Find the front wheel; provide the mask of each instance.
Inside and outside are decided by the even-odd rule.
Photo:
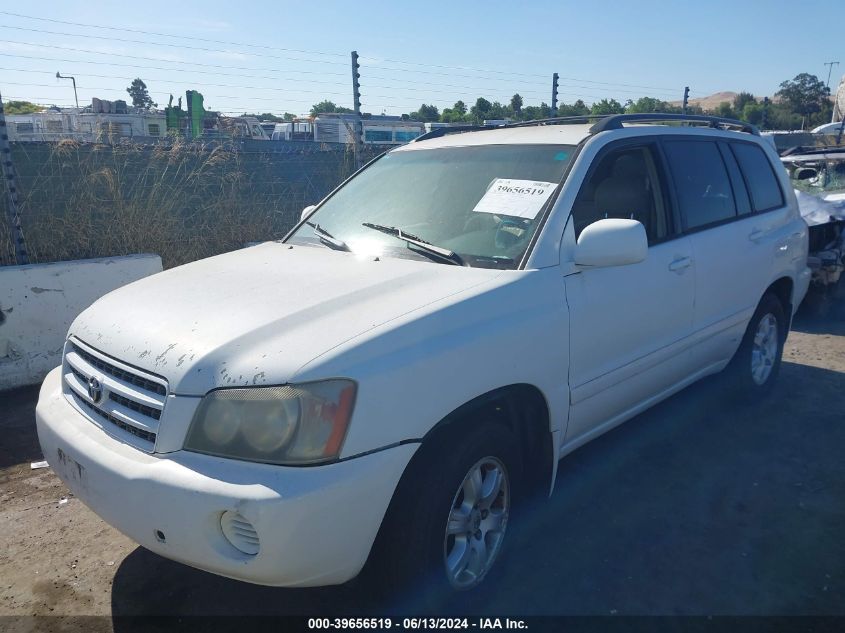
[[[734,387],[743,398],[756,399],[768,393],[772,388],[781,366],[783,347],[787,333],[787,321],[782,304],[775,295],[767,293],[762,299],[750,321],[740,346],[730,364],[728,374]]]
[[[402,597],[420,603],[414,606],[433,610],[454,592],[472,589],[482,582],[496,561],[502,549],[514,498],[515,474],[519,472],[517,451],[512,433],[502,425],[481,423],[470,428],[452,430],[423,445],[398,485],[378,537],[370,570],[393,597]]]

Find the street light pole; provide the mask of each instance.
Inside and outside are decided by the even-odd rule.
[[[77,90],[75,81],[75,77],[71,76],[62,76],[58,71],[56,74],[56,78],[61,79],[71,79],[73,84],[74,93],[76,106],[77,110],[79,109]]]

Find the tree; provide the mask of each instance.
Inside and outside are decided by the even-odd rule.
[[[137,78],[132,81],[130,85],[126,90],[131,97],[133,106],[140,109],[147,110],[157,107],[157,104],[153,102],[146,85],[141,78]]]
[[[5,114],[29,114],[42,111],[45,109],[44,107],[27,101],[7,101],[4,107]]]
[[[310,111],[311,116],[316,116],[323,113],[353,113],[353,110],[345,107],[336,105],[335,103],[329,100],[325,100],[313,105]]]
[[[476,101],[475,105],[471,108],[469,113],[472,121],[480,124],[483,120],[492,118],[489,115],[492,104],[487,100],[480,96]]]
[[[451,108],[445,108],[442,112],[440,118],[440,122],[451,123],[459,123],[465,121],[465,115]]]
[[[738,117],[732,106],[729,102],[721,102],[714,112],[715,115],[720,117],[734,119]]]
[[[642,97],[635,101],[630,101],[626,103],[625,110],[628,113],[667,113],[672,112],[673,106],[666,102],[652,97]]]
[[[294,113],[285,112],[283,116],[283,120],[286,121],[292,121],[297,118],[297,115],[293,114]]]
[[[594,103],[591,109],[591,114],[602,115],[619,114],[624,113],[625,109],[619,102],[614,99],[607,99],[605,98],[598,102]]]
[[[440,119],[441,122],[452,123],[466,122],[467,105],[459,99],[453,106],[452,108],[445,108],[441,114]]]
[[[747,105],[756,103],[756,99],[753,94],[743,91],[736,95],[733,101],[733,108],[735,112],[741,114],[744,110]]]
[[[286,119],[270,113],[263,113],[259,114],[251,113],[245,113],[241,116],[246,117],[253,117],[259,119],[260,121],[281,122]]]
[[[792,80],[785,81],[780,84],[780,90],[775,94],[790,111],[809,118],[830,108],[829,89],[817,76],[806,73],[801,73]]]
[[[439,121],[441,116],[439,110],[436,106],[423,103],[420,107],[418,111],[410,113],[410,119],[423,122],[428,122]]]
[[[519,116],[522,110],[523,104],[523,99],[518,93],[513,95],[510,102],[510,106],[515,116]]]
[[[740,118],[754,125],[759,125],[762,121],[763,106],[755,101],[753,102],[746,103],[741,112]]]
[[[484,118],[488,120],[501,120],[513,117],[513,111],[507,106],[505,106],[499,102],[493,102],[490,106]]]
[[[583,100],[579,99],[572,104],[559,104],[557,111],[559,116],[582,116],[590,114],[590,108],[586,106]]]
[[[522,119],[528,121],[543,119],[551,117],[551,107],[543,101],[539,106],[525,106],[522,110]]]

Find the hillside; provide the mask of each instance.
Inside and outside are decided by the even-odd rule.
[[[705,97],[691,98],[689,100],[690,105],[700,105],[704,111],[713,110],[718,107],[720,103],[725,102],[732,103],[738,93],[730,91],[721,91]],[[682,100],[668,102],[672,105],[681,106],[682,104]]]

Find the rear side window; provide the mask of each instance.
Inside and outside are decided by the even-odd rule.
[[[694,229],[736,217],[736,209],[730,180],[716,142],[707,141],[665,141],[664,147],[673,176],[681,212],[686,229]]]
[[[753,208],[755,212],[761,212],[783,206],[783,196],[770,162],[761,147],[747,143],[731,143],[731,147],[742,172],[750,194]]]

